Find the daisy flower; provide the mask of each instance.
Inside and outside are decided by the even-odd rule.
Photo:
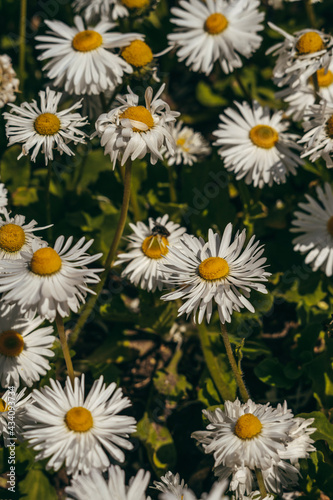
[[[96,133],[101,139],[101,144],[105,149],[105,154],[109,154],[114,168],[117,160],[121,160],[121,166],[130,158],[132,160],[144,158],[146,154],[150,153],[150,162],[155,165],[158,159],[163,160],[161,150],[164,145],[167,151],[173,153],[175,145],[170,129],[170,124],[174,122],[179,113],[170,110],[169,105],[160,97],[165,87],[164,83],[153,99],[153,89],[149,86],[145,92],[145,106],[139,105],[139,96],[133,93],[131,89],[127,87],[129,93],[123,96],[118,96],[117,99],[121,105],[100,116],[96,123]]]
[[[129,14],[128,9],[126,8],[124,3],[120,0],[94,0],[93,2],[90,0],[74,0],[72,4],[73,8],[76,13],[82,13],[84,18],[87,23],[95,22],[97,20],[109,21],[111,19],[115,22],[118,18],[127,17]]]
[[[50,59],[44,68],[55,86],[63,88],[70,94],[99,94],[107,90],[113,90],[122,80],[124,73],[132,73],[132,67],[112,51],[126,45],[134,39],[140,38],[140,34],[136,33],[121,34],[116,32],[109,32],[117,25],[102,20],[93,28],[89,26],[86,28],[81,17],[75,15],[74,20],[75,27],[70,27],[59,21],[44,21],[50,29],[49,36],[37,36],[36,40],[43,42],[35,47],[44,51],[37,59],[42,60]]]
[[[0,183],[0,214],[4,212],[4,208],[8,205],[8,191],[3,183]]]
[[[304,145],[304,150],[300,157],[305,157],[309,156],[310,161],[314,162],[321,157],[325,160],[327,168],[333,168],[333,105],[324,100],[319,105],[315,104],[308,109],[305,115],[305,119],[303,126],[305,133],[299,143]]]
[[[319,185],[316,189],[318,200],[305,193],[307,203],[299,203],[298,205],[301,210],[294,213],[296,218],[292,223],[294,227],[289,230],[295,233],[305,233],[293,239],[294,250],[306,254],[305,263],[311,265],[314,271],[320,269],[329,277],[333,275],[333,195],[332,190],[329,184],[325,182],[324,191]]]
[[[2,387],[19,386],[21,381],[24,385],[30,386],[44,376],[50,368],[49,362],[47,358],[55,356],[51,349],[55,339],[52,326],[39,328],[44,320],[38,316],[33,319],[17,317],[17,309],[14,305],[7,314],[3,314],[3,307],[0,307],[0,382]]]
[[[181,298],[185,301],[179,310],[179,316],[185,313],[188,317],[192,312],[194,319],[200,324],[206,314],[207,322],[210,322],[214,301],[217,305],[219,315],[221,323],[230,322],[232,313],[246,307],[249,311],[254,312],[254,308],[248,299],[252,288],[262,293],[268,293],[262,282],[271,274],[265,271],[266,258],[262,257],[264,249],[253,235],[241,254],[246,238],[245,228],[241,233],[237,232],[231,244],[232,226],[230,222],[225,228],[222,238],[210,228],[207,243],[201,238],[184,234],[175,248],[170,248],[163,261],[162,270],[165,274],[165,283],[178,286],[177,290],[161,297],[165,300],[175,300]]]
[[[147,77],[149,73],[155,81],[160,82],[160,80],[157,76],[157,69],[156,58],[164,54],[170,50],[168,49],[157,54],[153,54],[152,50],[148,44],[144,41],[140,39],[137,39],[132,41],[129,45],[123,48],[121,52],[121,56],[126,62],[132,66],[133,70],[133,76],[138,78]]]
[[[7,103],[16,101],[16,94],[19,89],[19,80],[12,66],[11,60],[9,56],[5,54],[0,55],[0,108],[3,108]]]
[[[226,489],[226,483],[215,483],[212,488],[209,494],[202,494],[201,499],[197,499],[196,495],[192,491],[187,489],[183,490],[182,496],[179,497],[178,493],[174,493],[170,491],[163,493],[159,496],[159,500],[180,500],[178,499],[185,500],[229,500],[229,496],[223,496]]]
[[[279,86],[283,86],[287,84],[294,86],[298,85],[301,79],[307,79],[320,68],[327,70],[332,62],[333,52],[333,37],[317,30],[311,29],[307,29],[299,31],[292,35],[286,32],[272,23],[268,22],[269,27],[283,36],[285,40],[275,45],[268,50],[266,54],[272,53],[278,56],[274,69],[273,68],[274,82]]]
[[[172,129],[172,134],[176,144],[174,155],[166,151],[165,157],[169,166],[182,164],[191,166],[199,160],[211,153],[211,149],[208,142],[199,132],[196,132],[191,128],[187,126],[183,126],[183,122],[179,121]]]
[[[34,220],[26,224],[25,223],[25,216],[21,215],[15,215],[14,217],[10,217],[10,215],[5,208],[0,216],[0,260],[5,259],[11,259],[15,260],[21,258],[21,252],[31,251],[33,240],[37,243],[41,243],[42,239],[34,234],[35,231],[39,231],[51,226],[41,227],[42,228],[35,227],[38,223]],[[4,217],[4,221],[1,217]]]
[[[22,152],[18,157],[18,159],[32,151],[31,160],[35,162],[37,155],[41,150],[45,157],[45,163],[53,159],[53,149],[55,148],[62,154],[64,153],[70,156],[74,154],[67,144],[72,141],[76,144],[85,142],[84,138],[86,134],[79,128],[89,123],[78,113],[73,111],[81,108],[81,102],[78,102],[69,108],[58,112],[59,102],[62,96],[62,92],[56,92],[47,88],[46,92],[42,91],[39,92],[40,100],[40,107],[35,100],[30,103],[25,102],[19,106],[13,105],[10,113],[4,113],[4,116],[7,121],[6,128],[6,134],[9,141],[8,145],[10,146],[16,143],[23,143]]]
[[[289,105],[285,113],[287,116],[291,116],[294,120],[298,121],[302,119],[311,106],[315,104],[315,99],[313,77],[312,75],[310,78],[306,80],[300,79],[300,84],[296,87],[289,86],[276,94],[276,98],[282,99]],[[327,71],[323,67],[316,72],[319,89],[318,94],[325,100],[331,102],[333,99],[333,65],[332,63]]]
[[[205,73],[207,75],[211,74],[215,62],[219,60],[222,70],[227,74],[242,66],[242,61],[239,55],[249,58],[255,50],[259,48],[263,38],[256,33],[264,28],[260,23],[264,20],[264,13],[257,11],[260,4],[259,0],[237,0],[230,2],[223,0],[208,0],[204,3],[198,0],[180,0],[179,7],[171,7],[171,12],[174,16],[171,20],[177,27],[174,33],[168,35],[169,44],[178,49],[177,54],[180,61],[185,61],[192,71]]]
[[[105,480],[101,473],[96,470],[92,470],[89,475],[81,475],[73,478],[70,486],[64,490],[69,496],[67,500],[75,499],[76,500],[90,500],[93,498],[96,500],[151,500],[150,497],[146,497],[146,491],[150,477],[150,473],[140,469],[135,476],[130,479],[128,487],[125,482],[125,472],[118,466],[111,466],[108,471],[109,480]]]
[[[286,183],[286,176],[290,173],[295,175],[297,166],[304,163],[292,149],[300,152],[301,148],[294,143],[300,136],[286,132],[289,122],[282,122],[283,111],[276,112],[271,115],[269,109],[262,107],[255,101],[252,108],[246,102],[240,103],[234,102],[239,111],[227,107],[224,115],[220,115],[219,129],[212,133],[218,138],[214,145],[221,146],[218,152],[224,162],[224,165],[228,171],[235,173],[237,180],[244,178],[246,184],[252,184],[256,187],[262,188],[265,184],[272,186],[274,182],[279,183]]]
[[[182,500],[183,498],[184,490],[185,492],[188,488],[183,479],[181,481],[179,474],[174,475],[170,470],[165,475],[160,478],[160,481],[154,481],[154,488],[164,493],[168,493],[172,494],[175,500]]]
[[[169,216],[166,214],[162,217],[158,217],[157,219],[149,218],[148,226],[141,221],[134,224],[129,224],[134,233],[127,237],[129,243],[126,253],[119,254],[115,265],[128,264],[122,273],[122,277],[127,277],[134,285],[154,292],[157,287],[160,291],[163,286],[161,266],[162,258],[169,252],[170,248],[177,246],[180,237],[186,232],[185,228],[169,220]]]
[[[62,317],[69,316],[70,311],[77,312],[80,306],[80,302],[84,303],[87,292],[94,293],[87,287],[87,283],[97,283],[101,279],[95,274],[103,269],[89,269],[85,266],[102,257],[101,253],[91,256],[85,252],[92,245],[93,239],[86,243],[84,236],[71,248],[73,237],[69,238],[65,244],[65,236],[60,236],[55,243],[54,248],[47,247],[46,242],[44,247],[34,241],[31,242],[31,251],[22,252],[19,260],[2,260],[0,272],[0,293],[5,292],[2,299],[6,303],[18,305],[23,313],[30,311],[38,314],[43,318],[53,321],[58,313]]]
[[[85,387],[84,374],[81,378],[75,377],[74,390],[68,376],[64,390],[58,381],[50,380],[51,387],[46,386],[38,390],[33,390],[32,395],[34,404],[28,408],[27,415],[31,422],[25,428],[24,438],[29,440],[29,446],[38,451],[36,461],[49,458],[46,468],[58,471],[65,461],[67,475],[80,473],[87,474],[93,469],[106,470],[111,463],[108,454],[117,461],[124,462],[125,456],[121,448],[129,450],[134,447],[127,437],[136,430],[136,422],[134,418],[126,415],[118,415],[121,411],[131,405],[129,398],[123,397],[122,390],[113,383],[106,387],[102,376],[95,381],[89,393],[85,399]]]
[[[23,427],[27,420],[27,410],[32,403],[31,394],[30,394],[24,398],[26,388],[24,388],[18,393],[16,387],[10,387],[0,398],[0,436],[3,435],[4,441],[6,446],[7,441],[9,442],[13,440],[13,436],[9,434],[12,429],[15,437],[20,441],[22,440]],[[11,425],[13,414],[15,411],[15,425],[13,428]]]

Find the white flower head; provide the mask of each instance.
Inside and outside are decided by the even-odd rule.
[[[305,133],[299,143],[304,145],[304,150],[301,157],[305,157],[309,156],[310,161],[315,162],[318,158],[322,157],[326,163],[327,168],[333,168],[333,105],[325,100],[322,100],[320,104],[315,104],[308,109],[304,117],[303,128],[305,129]]]
[[[115,265],[128,264],[122,273],[122,277],[127,277],[131,282],[140,287],[154,292],[157,287],[160,291],[163,286],[163,273],[161,269],[163,258],[169,251],[169,249],[177,245],[179,238],[185,233],[186,229],[178,224],[168,220],[169,216],[166,214],[162,217],[158,217],[156,220],[152,218],[149,219],[148,226],[141,221],[134,224],[129,224],[134,233],[127,237],[130,242],[125,253],[119,254]]]
[[[5,208],[0,216],[0,259],[11,259],[15,260],[21,258],[21,252],[29,252],[32,248],[32,242],[34,241],[39,244],[42,243],[42,239],[34,234],[35,231],[39,231],[45,229],[50,226],[40,228],[36,227],[37,223],[34,219],[26,225],[25,220],[25,216],[21,215],[16,215],[12,218]],[[5,218],[1,220],[1,216]]]
[[[82,13],[85,20],[88,23],[94,22],[98,20],[108,21],[111,19],[115,22],[118,18],[127,17],[129,14],[128,9],[126,8],[124,3],[120,0],[74,0],[72,4],[73,8],[76,13]]]
[[[7,103],[16,101],[16,94],[19,89],[19,81],[14,70],[12,66],[11,60],[9,56],[5,54],[0,55],[0,108],[3,108]]]
[[[184,61],[191,70],[209,75],[212,71],[215,62],[219,60],[222,70],[227,74],[242,66],[240,55],[249,58],[255,50],[259,48],[263,38],[256,33],[264,28],[261,24],[265,14],[257,10],[260,4],[259,0],[237,0],[230,2],[223,0],[208,0],[204,3],[198,0],[180,0],[179,7],[171,7],[171,12],[175,17],[171,18],[171,22],[177,26],[174,33],[168,35],[169,44],[178,49],[177,54],[180,61]]]
[[[169,166],[176,164],[192,165],[204,157],[209,155],[212,152],[208,142],[199,132],[195,132],[192,128],[183,125],[183,121],[178,121],[176,125],[172,129],[172,133],[176,146],[173,154],[166,152],[165,156],[168,160],[167,162]]]
[[[25,397],[26,388],[24,388],[18,393],[16,387],[10,387],[0,398],[0,436],[3,435],[5,445],[12,440],[11,431],[13,431],[15,436],[19,441],[23,440],[22,434],[23,432],[23,427],[27,421],[27,409],[32,403],[31,394]],[[11,426],[10,424],[13,420],[13,415],[15,415],[15,427]]]
[[[50,28],[49,35],[35,37],[41,43],[35,47],[44,51],[37,59],[42,60],[50,59],[44,68],[55,87],[63,88],[70,94],[99,94],[108,90],[113,90],[122,80],[124,73],[132,73],[132,67],[112,51],[115,49],[119,49],[133,40],[142,37],[137,33],[123,34],[109,31],[117,25],[102,20],[95,26],[86,28],[81,17],[75,15],[74,20],[75,27],[71,27],[59,21],[45,21],[46,25]]]
[[[155,164],[158,159],[163,160],[161,149],[165,146],[167,151],[173,154],[175,143],[170,130],[170,124],[174,122],[179,113],[171,110],[168,104],[160,98],[165,86],[163,83],[153,99],[153,90],[149,86],[145,92],[145,106],[139,105],[139,96],[133,93],[131,89],[127,87],[129,93],[123,96],[118,96],[117,99],[121,105],[100,116],[96,123],[96,133],[101,139],[101,144],[105,149],[105,154],[109,154],[114,168],[116,161],[120,160],[122,166],[128,158],[132,160],[144,158],[146,154],[150,154],[150,163]]]
[[[5,208],[8,204],[8,191],[3,183],[0,183],[0,214],[3,213]]]
[[[54,353],[51,349],[55,339],[52,326],[39,328],[44,320],[38,316],[33,319],[18,316],[16,306],[8,308],[5,305],[0,305],[0,383],[2,387],[6,388],[10,386],[20,386],[20,380],[23,385],[30,386],[46,374],[50,367],[48,358],[53,357]]]
[[[274,81],[279,87],[285,85],[298,86],[301,80],[307,79],[320,68],[327,70],[332,62],[333,54],[333,37],[320,31],[312,29],[305,29],[297,32],[293,35],[291,35],[269,21],[268,25],[284,37],[284,41],[277,44],[270,48],[266,53],[272,53],[278,56],[275,66],[273,70]]]
[[[164,493],[168,493],[172,494],[175,500],[182,500],[184,492],[187,490],[187,486],[185,483],[185,481],[180,479],[180,475],[178,473],[174,475],[170,470],[163,476],[161,476],[160,481],[154,481],[154,488]]]
[[[24,438],[29,441],[29,446],[34,448],[38,453],[35,460],[49,458],[46,468],[57,470],[65,463],[67,474],[87,474],[93,469],[106,470],[110,465],[110,460],[108,454],[117,461],[123,462],[125,458],[124,452],[120,448],[129,450],[134,447],[127,437],[136,430],[136,422],[133,417],[119,414],[122,410],[132,405],[127,397],[123,397],[122,390],[113,383],[106,387],[102,376],[95,382],[85,398],[85,387],[84,374],[81,378],[75,377],[74,390],[68,377],[64,389],[58,381],[50,380],[51,387],[45,386],[38,390],[34,390],[32,394],[34,405],[28,408],[28,418],[32,421],[25,428]]]
[[[227,170],[235,174],[237,180],[244,178],[245,182],[261,188],[266,184],[271,186],[275,183],[286,183],[286,177],[289,173],[296,174],[296,166],[303,163],[298,153],[301,149],[295,142],[300,136],[287,132],[289,123],[282,121],[283,112],[279,111],[271,114],[268,108],[261,107],[256,101],[252,107],[246,102],[240,103],[234,102],[238,109],[227,108],[220,118],[219,129],[214,132],[217,139],[214,145],[220,146],[218,152],[222,159]]]
[[[219,483],[214,483],[214,484],[211,490],[208,494],[204,494],[198,499],[192,491],[188,489],[184,489],[182,494],[180,497],[177,491],[176,493],[170,491],[163,493],[159,496],[159,500],[225,500],[229,500],[229,496],[225,496],[224,494],[227,485],[226,482],[221,482]]]
[[[111,466],[108,470],[109,479],[105,480],[101,473],[97,470],[93,470],[87,475],[79,475],[73,479],[70,486],[65,489],[68,496],[67,500],[75,499],[76,500],[106,500],[151,500],[150,497],[146,497],[146,491],[150,477],[150,473],[140,469],[135,476],[131,478],[127,487],[125,480],[125,472],[118,466]]]
[[[85,252],[92,245],[93,239],[86,243],[84,236],[71,248],[73,237],[68,238],[66,242],[64,236],[60,236],[55,243],[54,248],[47,247],[32,241],[31,246],[31,251],[23,252],[19,260],[2,260],[0,271],[0,291],[5,292],[2,299],[6,303],[18,305],[23,313],[30,311],[38,314],[43,318],[53,321],[58,313],[62,317],[69,316],[70,311],[77,312],[81,303],[85,301],[87,292],[93,293],[86,285],[90,283],[96,283],[100,281],[96,273],[103,269],[88,269],[86,266],[101,257],[103,254],[90,255]]]
[[[8,146],[18,143],[23,144],[22,148],[22,152],[18,157],[18,159],[25,155],[29,155],[31,150],[31,160],[35,162],[37,155],[40,151],[44,154],[46,166],[48,161],[53,159],[53,149],[55,148],[62,154],[64,153],[70,156],[74,155],[73,151],[69,148],[68,143],[85,143],[84,137],[86,135],[80,128],[89,123],[77,112],[72,112],[82,107],[80,101],[69,108],[58,112],[59,102],[63,93],[51,90],[47,87],[46,92],[42,91],[39,92],[40,100],[40,105],[34,100],[30,103],[25,102],[19,106],[11,105],[11,109],[10,113],[4,113],[4,116],[7,121],[6,128],[6,134],[9,140]]]
[[[320,269],[329,277],[333,275],[333,195],[332,190],[329,184],[325,182],[324,191],[321,187],[317,186],[316,190],[318,201],[306,193],[307,203],[299,203],[298,207],[302,210],[294,213],[296,219],[292,221],[294,227],[289,230],[295,233],[305,233],[293,238],[294,250],[306,254],[305,263],[311,265],[314,271]]]
[[[226,226],[222,238],[210,228],[207,243],[202,239],[185,234],[174,249],[170,248],[162,263],[162,270],[165,274],[165,283],[178,286],[177,290],[161,297],[165,300],[173,300],[181,298],[185,301],[179,310],[179,316],[185,313],[188,317],[192,313],[195,320],[201,323],[205,315],[208,323],[211,319],[214,301],[217,305],[221,323],[230,322],[233,311],[239,311],[245,307],[250,311],[254,313],[254,308],[248,299],[252,288],[262,293],[267,293],[266,286],[260,282],[265,282],[270,274],[265,269],[266,258],[262,257],[264,249],[253,235],[243,251],[242,250],[246,239],[246,230],[236,234],[232,243],[232,224],[230,223]]]

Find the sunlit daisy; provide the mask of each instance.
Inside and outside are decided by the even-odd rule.
[[[295,87],[288,86],[287,88],[277,93],[276,97],[284,100],[289,105],[285,113],[287,116],[291,116],[294,120],[298,121],[302,119],[304,115],[315,102],[315,97],[313,75],[307,80],[300,79],[300,84]],[[318,94],[325,100],[331,102],[333,99],[333,65],[332,63],[327,71],[327,73],[323,67],[316,72],[319,90]]]
[[[32,403],[31,395],[30,394],[25,397],[26,388],[24,388],[19,392],[17,392],[17,388],[13,387],[5,392],[0,398],[0,436],[3,435],[4,441],[6,446],[7,441],[12,441],[14,437],[21,441],[22,439],[23,426],[27,421],[27,409]],[[11,424],[14,420],[15,424],[13,427]],[[13,430],[14,436],[10,434]],[[15,414],[15,418],[13,419],[13,414]]]
[[[19,89],[19,80],[12,66],[11,60],[9,56],[5,54],[0,55],[0,108],[4,107],[7,103],[16,101],[16,94]]]
[[[333,195],[332,190],[329,184],[325,182],[324,191],[321,187],[317,186],[316,191],[318,200],[305,193],[307,203],[299,203],[298,207],[302,210],[294,213],[296,219],[292,221],[294,227],[290,229],[291,232],[304,233],[297,237],[293,240],[294,250],[306,254],[305,263],[310,264],[314,271],[321,269],[329,277],[333,275]]]
[[[109,480],[105,480],[100,471],[92,470],[89,475],[81,475],[73,479],[70,486],[65,490],[68,495],[67,500],[75,499],[78,500],[108,500],[151,500],[150,497],[146,497],[146,491],[150,477],[150,473],[141,469],[137,472],[136,476],[131,478],[129,482],[129,486],[126,485],[125,478],[125,472],[118,466],[111,466],[108,471]]]
[[[308,109],[304,117],[303,128],[305,129],[305,133],[299,143],[304,145],[304,150],[300,157],[308,157],[313,162],[322,157],[326,163],[327,168],[333,168],[333,105],[325,100],[323,100],[319,105],[315,104]]]
[[[55,339],[52,326],[39,328],[44,320],[38,316],[34,319],[30,319],[17,316],[17,310],[15,305],[6,315],[2,314],[2,308],[0,308],[0,382],[2,387],[19,386],[20,382],[24,385],[30,386],[46,374],[50,367],[48,358],[53,357],[54,353],[51,349]]]
[[[177,26],[174,33],[168,35],[169,44],[177,49],[177,57],[194,71],[210,74],[216,61],[220,63],[222,70],[226,73],[232,72],[234,69],[242,66],[240,55],[249,58],[255,50],[259,48],[263,38],[256,33],[264,28],[260,23],[264,20],[264,13],[257,10],[260,4],[259,0],[237,0],[230,2],[223,0],[208,0],[204,2],[197,0],[180,0],[179,7],[171,7],[171,12],[175,17],[171,18],[171,22]]]
[[[164,285],[162,280],[163,274],[160,268],[163,256],[167,255],[169,249],[175,246],[187,229],[169,220],[169,216],[167,214],[156,219],[150,218],[148,226],[141,221],[134,224],[129,224],[134,233],[127,237],[130,242],[125,253],[119,255],[115,265],[128,264],[122,273],[122,276],[127,277],[131,282],[140,287],[149,291],[161,290]]]
[[[96,283],[100,280],[96,273],[103,269],[89,269],[85,266],[99,259],[103,254],[90,255],[85,252],[93,244],[93,239],[86,243],[84,236],[71,248],[73,237],[68,238],[66,243],[64,236],[60,236],[55,243],[54,248],[46,247],[31,241],[31,251],[21,252],[21,258],[17,260],[2,260],[0,272],[0,292],[4,292],[3,299],[6,303],[17,304],[23,312],[30,311],[38,314],[42,317],[53,321],[58,313],[62,317],[69,316],[70,311],[77,312],[81,303],[85,301],[86,292],[94,293],[87,287],[88,283]]]
[[[180,498],[177,492],[175,493],[170,491],[163,493],[159,496],[159,500],[229,500],[229,496],[223,496],[226,489],[226,483],[215,483],[211,490],[209,494],[204,494],[197,499],[196,495],[192,491],[188,489],[183,490],[182,496]]]
[[[275,82],[279,87],[288,84],[294,86],[299,84],[301,79],[307,79],[320,68],[327,70],[332,62],[333,54],[333,37],[320,31],[312,29],[307,29],[299,31],[291,35],[269,21],[268,26],[283,36],[285,40],[271,47],[267,52],[278,56],[273,72]]]
[[[117,24],[101,21],[94,27],[86,27],[81,17],[75,15],[74,20],[75,27],[70,27],[60,21],[44,21],[51,30],[47,33],[52,36],[39,36],[35,38],[41,42],[36,48],[44,51],[37,59],[50,61],[43,68],[56,87],[64,88],[69,94],[99,94],[104,91],[114,89],[122,80],[124,73],[132,73],[132,67],[123,59],[112,51],[129,44],[132,40],[140,38],[140,34],[136,33],[123,34],[116,32],[110,32]]]
[[[174,475],[170,470],[163,476],[161,476],[160,481],[154,481],[154,488],[164,493],[172,493],[174,500],[182,500],[184,492],[188,489],[183,478],[181,481],[179,474]]]
[[[64,389],[58,381],[50,380],[51,387],[45,386],[38,390],[34,390],[32,394],[34,405],[28,408],[28,416],[32,423],[26,426],[25,439],[29,440],[29,446],[33,447],[38,453],[35,460],[50,458],[45,468],[57,470],[65,463],[67,474],[76,474],[80,472],[87,474],[93,469],[106,470],[110,463],[109,454],[113,459],[123,462],[125,458],[124,452],[120,448],[129,450],[134,447],[127,437],[136,430],[136,422],[133,417],[118,414],[123,410],[131,405],[129,398],[123,397],[122,390],[113,383],[106,387],[102,376],[95,382],[85,398],[85,389],[84,374],[80,379],[76,377],[74,390],[68,377]]]
[[[75,12],[82,13],[84,18],[87,23],[89,23],[101,20],[109,21],[111,19],[115,21],[119,18],[126,17],[129,15],[128,9],[125,7],[124,3],[120,0],[74,0],[72,4]]]
[[[15,215],[14,217],[10,217],[10,215],[5,208],[0,216],[0,259],[19,259],[21,256],[21,252],[31,251],[33,240],[37,243],[41,243],[42,239],[34,234],[35,230],[36,232],[47,228],[43,227],[40,228],[36,227],[37,223],[34,219],[25,225],[25,216],[21,215]],[[1,216],[5,218],[1,220]]]
[[[174,122],[179,113],[171,110],[168,104],[160,98],[165,86],[163,84],[153,99],[153,88],[148,87],[145,92],[145,106],[139,105],[139,96],[133,93],[128,86],[128,94],[116,97],[121,106],[116,107],[109,112],[100,116],[96,123],[96,132],[101,138],[101,144],[105,150],[105,154],[109,154],[114,168],[117,160],[120,160],[122,166],[129,158],[132,160],[143,158],[146,154],[150,154],[150,163],[155,164],[158,159],[163,160],[161,152],[162,147],[165,146],[167,151],[173,153],[175,145],[170,129],[170,124]]]
[[[295,174],[297,166],[303,163],[297,152],[302,149],[295,142],[300,136],[287,132],[289,123],[282,120],[283,112],[279,111],[271,114],[268,108],[262,107],[255,101],[252,108],[246,102],[240,103],[235,102],[238,111],[228,107],[220,118],[219,129],[213,133],[218,138],[214,145],[221,146],[218,152],[222,159],[227,170],[235,173],[237,180],[244,178],[245,182],[261,188],[266,184],[272,186],[274,182],[278,183],[286,183],[286,176],[290,173]]]
[[[192,165],[211,153],[211,149],[208,142],[199,132],[196,132],[191,128],[187,126],[183,126],[183,122],[179,121],[172,129],[172,134],[175,140],[176,146],[174,154],[166,152],[165,156],[168,160],[167,162],[169,166],[176,164]]]
[[[8,191],[3,183],[0,183],[0,213],[2,213],[4,212],[4,208],[8,205]]]
[[[73,111],[81,108],[81,102],[78,102],[69,108],[58,112],[59,102],[62,96],[62,92],[56,92],[47,88],[45,93],[43,90],[39,92],[40,100],[40,107],[35,100],[30,103],[25,102],[19,106],[13,105],[10,113],[4,113],[4,116],[7,121],[6,128],[6,134],[9,140],[8,146],[17,143],[23,144],[21,153],[18,158],[29,154],[32,149],[31,160],[36,162],[36,157],[40,150],[44,154],[46,166],[48,161],[53,159],[53,149],[56,148],[61,154],[74,155],[73,151],[68,147],[68,143],[72,142],[76,143],[85,143],[84,138],[86,134],[79,128],[89,123],[78,113]]]
[[[163,300],[175,300],[180,298],[185,301],[179,309],[179,315],[185,314],[189,316],[192,312],[194,319],[200,324],[206,314],[207,323],[211,319],[214,301],[216,303],[221,323],[230,322],[233,311],[239,311],[245,307],[252,312],[256,311],[249,300],[251,289],[267,294],[266,286],[260,282],[265,282],[270,274],[265,271],[266,258],[262,257],[264,249],[253,235],[244,249],[243,248],[246,238],[246,230],[236,233],[232,243],[232,224],[230,223],[226,226],[222,238],[210,229],[208,235],[208,242],[186,234],[182,236],[175,248],[170,248],[162,263],[162,270],[165,275],[165,282],[178,287],[175,291],[163,296]]]

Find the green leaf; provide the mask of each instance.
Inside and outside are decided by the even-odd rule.
[[[57,500],[58,498],[55,488],[51,485],[46,475],[40,470],[30,470],[25,478],[19,484],[19,490],[21,494],[20,500],[34,500],[38,499],[49,500]]]
[[[21,146],[15,145],[6,150],[2,157],[1,162],[1,182],[5,183],[6,187],[12,192],[16,191],[20,187],[24,187],[28,186],[30,178],[30,162],[27,156],[22,157],[19,161],[17,158],[21,152]]]
[[[263,382],[274,387],[289,388],[294,384],[294,380],[290,380],[284,373],[284,367],[276,357],[271,357],[263,360],[255,367],[254,371],[257,377]]]
[[[225,98],[213,92],[211,88],[208,84],[203,81],[199,81],[197,85],[196,90],[196,97],[199,102],[204,106],[211,107],[221,106],[225,106],[228,102]]]

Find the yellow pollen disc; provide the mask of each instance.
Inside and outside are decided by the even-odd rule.
[[[243,414],[237,421],[235,427],[234,432],[239,438],[244,440],[251,439],[258,435],[261,431],[262,425],[260,421],[257,417],[252,414]]]
[[[209,257],[202,262],[199,266],[199,275],[204,279],[208,281],[212,281],[224,278],[228,275],[229,271],[229,266],[226,260],[222,258],[218,257]]]
[[[177,145],[179,146],[183,146],[185,144],[186,140],[185,138],[179,138],[176,142]]]
[[[153,236],[146,237],[142,244],[142,250],[144,254],[148,257],[152,259],[160,259],[169,252],[167,247],[169,244],[168,239],[164,236],[157,236],[151,235]]]
[[[325,70],[323,67],[316,72],[317,74],[317,78],[319,87],[326,87],[330,86],[333,82],[333,71],[332,73],[329,69],[325,75]]]
[[[326,125],[327,133],[329,136],[329,137],[333,138],[333,114],[328,120]]]
[[[0,229],[0,248],[8,252],[18,252],[23,246],[25,242],[25,234],[23,229],[19,225],[13,224],[4,224]]]
[[[228,21],[224,15],[220,13],[215,13],[213,14],[212,14],[206,19],[205,24],[205,31],[212,35],[216,35],[222,32],[226,29],[228,25]]]
[[[152,51],[148,45],[144,42],[140,40],[134,40],[128,47],[124,48],[121,54],[123,58],[127,62],[133,66],[137,67],[141,67],[145,66],[150,63],[153,59],[153,55]]]
[[[261,148],[268,149],[274,147],[279,138],[278,132],[273,128],[269,126],[265,125],[257,125],[251,129],[249,133],[249,137],[253,143],[257,146]]]
[[[0,399],[0,413],[2,413],[6,411],[8,411],[8,406],[5,400],[1,398]]]
[[[0,333],[0,353],[5,356],[10,357],[16,357],[20,355],[23,350],[24,346],[24,342],[23,338],[21,334],[17,332],[12,330],[8,330]]]
[[[85,432],[89,430],[93,425],[93,419],[90,411],[85,408],[80,406],[81,407],[73,407],[66,413],[65,420],[68,428],[76,432]]]
[[[327,230],[329,234],[333,237],[333,216],[332,216],[328,219],[327,224]]]
[[[34,123],[34,127],[36,131],[39,135],[46,135],[44,136],[55,135],[59,131],[61,127],[61,123],[59,119],[55,114],[49,113],[43,113],[37,117]]]
[[[311,31],[302,35],[299,39],[296,44],[296,48],[300,54],[305,54],[314,53],[323,49],[324,45],[322,39],[318,33]]]
[[[149,5],[149,0],[121,0],[122,2],[127,8],[132,9],[140,9],[145,7]]]
[[[153,117],[152,116],[148,109],[143,106],[133,106],[128,108],[118,117],[121,119],[129,119],[141,122],[147,125],[149,129],[153,127],[154,123]],[[143,132],[137,128],[133,127],[133,131],[136,132]]]
[[[61,267],[62,263],[61,259],[58,254],[54,249],[46,247],[37,250],[33,255],[32,259],[30,263],[30,270],[34,273],[38,275],[44,276],[51,275],[59,271]]]
[[[80,32],[75,35],[72,41],[72,45],[75,50],[81,52],[88,52],[96,49],[102,45],[103,41],[101,34],[93,30],[85,30]]]

